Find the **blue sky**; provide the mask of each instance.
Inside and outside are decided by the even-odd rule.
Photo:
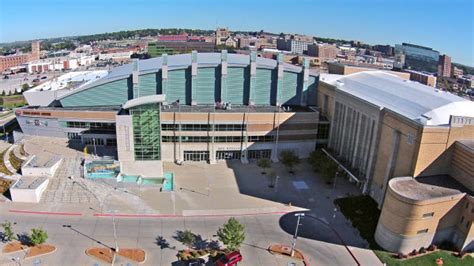
[[[96,33],[145,28],[164,28],[171,27],[213,29],[217,26],[226,26],[233,30],[264,30],[274,32],[287,32],[309,34],[316,36],[360,40],[370,44],[391,44],[408,42],[431,47],[453,57],[453,61],[474,66],[474,0],[312,0],[252,0],[197,0],[193,1],[175,0],[48,0],[0,0],[0,42]]]

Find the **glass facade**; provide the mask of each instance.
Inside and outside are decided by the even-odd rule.
[[[115,123],[94,122],[72,121],[66,121],[64,125],[68,128],[87,128],[93,130],[106,130],[115,131],[116,127],[115,128]]]
[[[181,131],[208,131],[212,130],[212,129],[211,125],[207,124],[181,124]],[[238,124],[216,124],[215,127],[215,131],[239,131],[246,130],[246,125]],[[162,124],[162,130],[165,131],[171,131],[178,130],[179,126],[178,124]]]
[[[395,47],[395,52],[397,55],[401,54],[405,54],[405,59],[404,66],[409,69],[420,71],[425,71],[435,73],[437,73],[438,68],[439,52],[430,48],[411,44],[403,43],[402,45],[396,44]]]
[[[136,107],[131,109],[131,112],[133,123],[134,149],[135,153],[135,160],[139,161],[156,160],[161,160],[160,137],[160,121],[159,104],[149,104]]]

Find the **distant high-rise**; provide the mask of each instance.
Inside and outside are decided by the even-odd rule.
[[[230,33],[227,28],[217,28],[216,31],[215,36],[216,34],[216,45],[221,45],[225,44],[225,42],[230,35]]]
[[[31,50],[30,59],[28,60],[32,61],[39,60],[40,58],[40,42],[38,41],[33,41],[31,44]]]
[[[445,55],[440,55],[439,58],[438,71],[438,75],[444,77],[450,77],[451,75],[451,59],[449,56]]]
[[[439,52],[431,48],[407,43],[395,44],[395,58],[402,58],[401,54],[405,55],[404,58],[403,68],[420,71],[424,71],[432,73],[438,73],[438,68]]]

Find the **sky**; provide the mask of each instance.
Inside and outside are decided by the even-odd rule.
[[[218,26],[227,27],[232,30],[264,31],[307,34],[317,36],[362,41],[369,44],[392,44],[406,42],[430,47],[452,57],[453,62],[474,66],[474,0],[284,0],[159,0],[0,0],[0,43],[5,42],[118,31],[148,28],[177,28],[214,29]]]

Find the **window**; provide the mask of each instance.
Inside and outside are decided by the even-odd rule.
[[[417,234],[423,234],[428,232],[428,229],[424,229],[417,231]]]
[[[328,139],[329,137],[329,131],[330,125],[329,123],[325,123],[323,124],[318,124],[317,140],[318,139]]]
[[[407,142],[409,145],[413,145],[414,141],[414,136],[410,133],[408,133],[407,138]]]
[[[464,221],[464,216],[462,216],[460,221],[461,225]]]
[[[242,137],[240,136],[218,136],[213,140],[216,142],[242,142]]]
[[[465,209],[468,209],[469,205],[469,202],[466,202]]]
[[[267,135],[263,136],[249,136],[248,139],[249,142],[273,142],[274,140],[274,136],[272,135]]]
[[[423,218],[429,218],[434,216],[434,212],[429,212],[431,213],[427,213],[423,214]]]

